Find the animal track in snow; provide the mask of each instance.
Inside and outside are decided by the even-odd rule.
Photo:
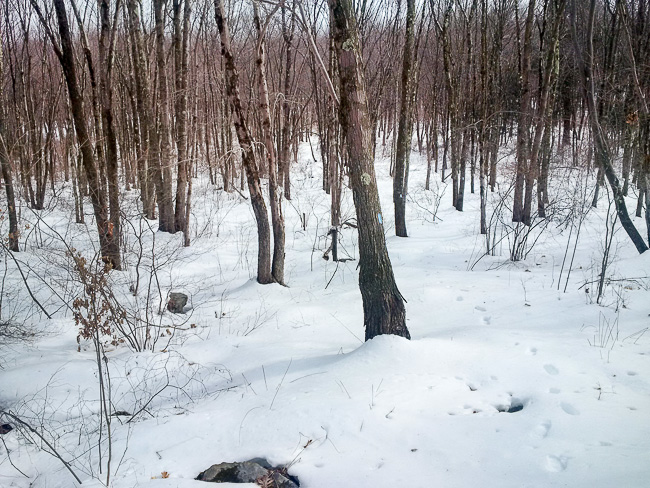
[[[533,347],[531,347],[527,349],[526,353],[532,356],[536,355],[537,353],[537,348]]]
[[[574,407],[570,404],[563,401],[560,405],[563,411],[568,414],[570,415],[574,415],[575,416],[580,415],[580,412]]]
[[[550,375],[557,375],[559,374],[559,370],[553,365],[551,364],[548,364],[544,365],[544,367],[545,371]]]
[[[479,305],[475,306],[475,310],[482,312],[486,312],[488,310],[485,307],[481,306],[477,306]]]
[[[565,470],[567,466],[568,460],[565,456],[560,456],[548,455],[546,458],[546,469],[551,472],[560,472]]]
[[[530,435],[534,438],[541,440],[547,436],[552,424],[550,420],[547,420],[542,422],[532,429]]]
[[[483,316],[481,320],[482,320],[483,325],[490,325],[491,321],[491,316]]]

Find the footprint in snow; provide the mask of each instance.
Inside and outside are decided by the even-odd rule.
[[[483,315],[482,320],[483,325],[490,325],[491,323],[491,316],[484,316]]]
[[[575,407],[568,403],[564,402],[563,401],[560,405],[563,411],[568,414],[571,415],[575,416],[580,415],[580,413]]]
[[[486,308],[481,306],[475,306],[475,310],[482,312],[486,312]]]
[[[546,458],[546,469],[551,472],[560,472],[565,470],[567,466],[568,460],[565,456],[560,456],[548,455]]]
[[[464,300],[465,299],[461,296],[458,296],[456,299],[456,301],[460,301],[459,302]]]
[[[559,374],[559,370],[553,365],[551,364],[548,364],[544,365],[544,367],[545,371],[550,375],[557,375]]]
[[[528,355],[535,356],[537,353],[537,348],[533,347],[529,347],[526,352]]]
[[[546,438],[550,429],[552,424],[550,420],[545,420],[547,421],[542,422],[535,427],[533,429],[530,434],[533,438],[540,440]]]

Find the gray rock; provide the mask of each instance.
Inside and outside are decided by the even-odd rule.
[[[232,483],[255,483],[259,480],[272,480],[272,484],[262,486],[271,486],[274,488],[299,488],[299,485],[291,479],[283,474],[283,468],[273,468],[266,459],[260,458],[255,458],[245,462],[225,463],[215,464],[200,474],[196,479],[208,482],[221,483],[227,482]]]
[[[257,479],[266,475],[269,471],[256,463],[250,462],[242,462],[240,463],[225,463],[215,464],[199,475],[196,479],[204,481],[220,483],[224,482],[239,483],[255,483]]]
[[[299,488],[299,486],[290,479],[276,471],[272,471],[271,474],[273,480],[274,480],[276,488]]]
[[[177,292],[171,292],[169,295],[169,299],[167,304],[167,308],[170,312],[175,313],[183,313],[183,310],[188,300],[188,296],[185,294]]]

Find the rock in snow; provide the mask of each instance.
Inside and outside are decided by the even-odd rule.
[[[225,463],[221,463],[213,465],[205,471],[199,474],[196,479],[202,481],[220,483],[254,483],[258,482],[263,486],[267,486],[277,488],[298,488],[299,484],[282,473],[287,471],[282,468],[272,468],[269,463],[262,459],[256,458],[245,462]]]

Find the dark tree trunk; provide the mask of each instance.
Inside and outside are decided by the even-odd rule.
[[[356,23],[352,0],[328,0],[331,15],[333,20],[330,34],[333,38],[338,60],[340,81],[340,97],[339,116],[343,137],[346,143],[348,153],[350,185],[352,189],[358,223],[360,266],[359,283],[364,310],[365,339],[369,340],[380,334],[391,334],[411,338],[406,325],[406,315],[403,298],[396,285],[391,264],[386,247],[383,224],[372,155],[372,139],[358,31]]]
[[[242,149],[242,161],[246,174],[251,201],[257,224],[258,236],[258,256],[257,281],[261,284],[273,283],[270,254],[270,228],[268,220],[268,213],[261,189],[259,173],[251,136],[245,119],[239,91],[239,75],[231,49],[230,34],[225,18],[225,12],[223,0],[214,0],[216,22],[220,35],[221,53],[225,63],[226,91],[232,111],[232,117],[239,143]]]
[[[517,127],[517,142],[516,146],[517,162],[514,193],[513,212],[512,222],[525,222],[524,195],[524,183],[528,182],[530,188],[534,179],[529,162],[529,134],[531,119],[531,99],[530,78],[532,43],[532,34],[534,25],[535,0],[531,0],[528,5],[528,11],[525,23],[524,40],[521,64],[520,83],[520,109]]]
[[[111,241],[110,245],[113,249],[117,249],[117,254],[119,258],[119,243],[121,232],[119,193],[118,160],[118,150],[113,111],[113,97],[112,74],[115,30],[116,26],[111,23],[109,0],[100,0],[100,14],[101,24],[99,48],[99,53],[101,62],[100,73],[100,83],[102,126],[105,143],[105,161],[109,208],[109,218],[110,222],[108,236]],[[112,266],[120,267],[119,261]],[[119,10],[120,1],[115,8]]]
[[[191,8],[190,0],[183,0],[183,12],[181,16],[181,0],[173,0],[173,15],[174,35],[173,40],[174,48],[175,116],[176,128],[175,132],[177,152],[177,183],[174,216],[176,232],[183,232],[189,243],[188,228],[189,222],[186,221],[187,207],[188,203],[187,198],[189,172],[187,134],[187,105],[188,47],[189,27]]]
[[[578,53],[582,52],[581,64],[583,79],[583,94],[587,107],[594,145],[595,157],[611,188],[616,209],[621,224],[640,254],[647,251],[648,247],[629,216],[621,187],[613,166],[611,154],[606,136],[600,124],[596,105],[595,88],[592,71],[593,55],[593,32],[596,1],[591,0],[587,28],[587,48],[585,52],[579,47],[577,35],[575,31],[577,18],[575,0],[573,0],[572,10],[573,24],[573,41]]]
[[[12,251],[19,252],[19,240],[18,225],[16,209],[16,203],[13,184],[11,162],[8,149],[6,133],[5,114],[4,86],[3,65],[3,55],[2,44],[0,41],[0,167],[4,183],[7,201],[7,209],[9,221],[8,248]]]
[[[135,97],[140,133],[140,151],[137,165],[143,211],[147,219],[155,219],[154,169],[157,164],[155,157],[158,149],[154,150],[154,143],[157,148],[157,138],[152,135],[157,132],[153,126],[152,104],[150,97],[150,89],[146,61],[139,9],[139,0],[128,0],[127,4],[129,31],[131,43],[131,52],[133,63],[133,72],[135,83]]]
[[[269,178],[269,204],[271,211],[271,217],[273,233],[273,248],[272,271],[273,278],[277,283],[284,284],[285,238],[285,229],[281,203],[282,192],[278,191],[277,168],[271,123],[268,89],[266,74],[266,44],[264,38],[265,34],[261,26],[257,1],[253,0],[254,22],[258,37],[257,42],[258,51],[256,61],[259,97],[259,107]]]
[[[170,137],[170,128],[168,104],[168,95],[164,37],[164,0],[153,0],[155,25],[156,59],[158,86],[157,99],[158,103],[156,133],[157,133],[156,150],[158,156],[154,174],[159,208],[159,230],[165,232],[176,233],[172,191],[171,161],[172,159]]]
[[[395,168],[393,183],[393,198],[395,213],[395,232],[398,237],[407,237],[406,216],[406,200],[408,188],[409,161],[411,145],[413,118],[414,46],[415,0],[407,0],[406,30],[401,79],[401,102],[398,129]]]
[[[289,9],[290,22],[287,26],[287,9],[285,3],[282,6],[282,33],[286,51],[285,56],[284,89],[284,97],[282,106],[283,118],[281,141],[281,147],[279,167],[280,181],[284,190],[284,196],[287,200],[291,200],[290,171],[290,158],[291,138],[295,129],[292,126],[291,119],[290,94],[291,79],[293,70],[292,64],[293,60],[293,49],[292,49],[295,26],[295,20],[293,9]]]
[[[106,264],[115,269],[120,269],[120,254],[118,245],[119,239],[112,239],[112,229],[108,217],[106,197],[100,182],[92,143],[89,136],[87,125],[87,118],[83,105],[83,98],[78,85],[71,33],[63,0],[54,0],[54,6],[56,14],[61,42],[61,49],[53,43],[54,48],[61,65],[67,84],[71,110],[78,142],[80,147],[81,156],[87,180],[97,226],[102,257]],[[42,21],[47,22],[42,16],[34,0],[32,4],[39,14]]]

